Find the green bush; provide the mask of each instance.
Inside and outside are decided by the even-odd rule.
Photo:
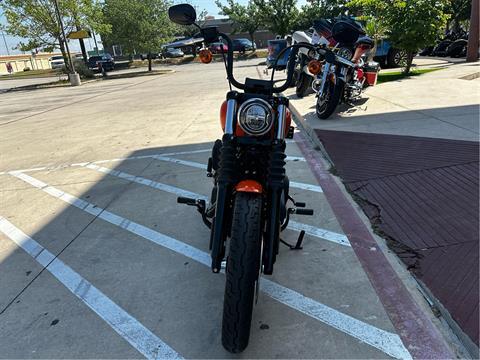
[[[74,61],[75,71],[79,74],[82,79],[93,79],[95,76],[93,72],[87,66],[83,61]],[[69,72],[68,68],[64,65],[61,70],[61,72],[68,75],[70,73]]]
[[[95,76],[92,70],[90,70],[86,64],[82,61],[80,61],[75,63],[75,68],[76,72],[80,75],[81,78],[87,79],[91,79],[95,77]]]

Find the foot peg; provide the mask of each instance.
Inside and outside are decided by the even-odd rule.
[[[302,202],[297,202],[290,196],[288,196],[288,199],[293,203],[295,207],[293,208],[289,208],[288,210],[289,214],[306,215],[313,215],[314,213],[313,209],[303,209],[306,205],[306,203]],[[303,208],[302,209],[298,209],[301,208]]]
[[[183,197],[177,197],[177,203],[182,204],[184,204],[190,206],[195,206],[202,216],[202,219],[205,224],[208,228],[211,228],[212,224],[208,219],[206,215],[206,201],[203,199],[198,199]]]
[[[305,215],[311,216],[314,214],[314,210],[313,209],[293,208],[289,208],[288,211],[290,214]]]
[[[193,198],[181,197],[177,197],[177,203],[181,204],[185,204],[191,206],[198,206],[198,203],[202,201],[205,202],[204,200],[195,199]]]

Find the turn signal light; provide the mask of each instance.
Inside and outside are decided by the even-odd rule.
[[[213,58],[213,56],[210,50],[208,49],[203,49],[199,51],[199,55],[198,53],[201,62],[207,64],[211,62]]]
[[[320,61],[316,60],[312,60],[308,62],[307,67],[310,73],[316,75],[319,73],[320,73],[322,67]]]

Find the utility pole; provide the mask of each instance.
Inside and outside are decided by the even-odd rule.
[[[95,45],[96,55],[99,55],[98,46],[98,45],[95,34],[92,30],[92,32]]]
[[[5,34],[2,30],[1,32],[5,46],[7,53],[7,55],[10,55],[10,53],[6,40]]]
[[[64,41],[67,52],[68,59],[70,66],[71,72],[69,75],[69,79],[72,86],[76,86],[81,85],[80,79],[79,75],[75,72],[74,63],[71,57],[71,56],[68,44],[68,40],[66,37],[64,29],[63,24],[62,18],[60,13],[57,0],[53,0],[53,1],[58,19],[59,25],[61,29],[62,36]]]
[[[479,4],[479,0],[472,0],[471,7],[471,14],[469,34],[468,40],[467,53],[467,57],[466,62],[473,62],[477,60],[479,56],[479,38],[480,34],[479,23],[480,11]]]

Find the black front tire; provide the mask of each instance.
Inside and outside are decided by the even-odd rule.
[[[316,112],[317,116],[321,119],[328,119],[335,110],[341,99],[343,93],[344,87],[344,83],[340,80],[336,85],[331,81],[327,81],[324,97],[324,102],[317,96]]]
[[[299,73],[296,85],[296,94],[298,98],[303,98],[307,93],[310,83],[311,85],[310,79],[311,77],[307,75],[302,71],[303,72]]]
[[[225,349],[232,353],[240,353],[247,347],[249,339],[255,291],[255,283],[259,277],[261,244],[261,220],[262,198],[260,194],[242,193],[237,193],[234,206],[229,251],[226,270],[226,285],[224,299],[222,334],[222,343]]]

